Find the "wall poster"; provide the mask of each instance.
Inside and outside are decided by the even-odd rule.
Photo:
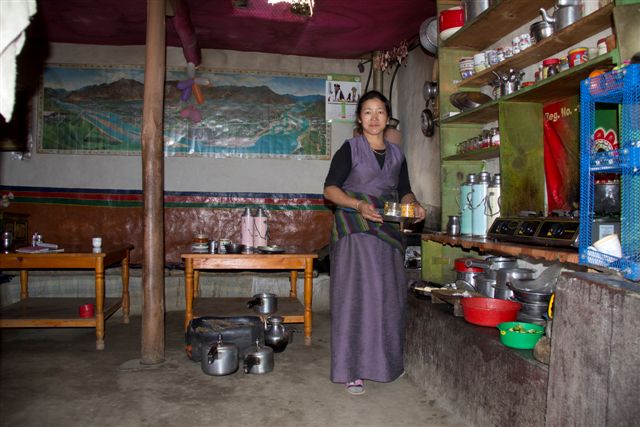
[[[165,156],[191,156],[269,158],[328,159],[330,155],[330,144],[326,136],[325,107],[325,76],[218,70],[199,68],[195,79],[189,79],[184,68],[171,68],[166,71],[165,88],[164,126]],[[76,65],[50,64],[45,70],[39,98],[37,152],[69,154],[105,154],[140,155],[144,83],[143,67]]]
[[[326,119],[328,123],[335,122],[354,122],[357,103],[361,95],[361,85],[359,76],[339,75],[327,75],[325,95],[326,99]]]

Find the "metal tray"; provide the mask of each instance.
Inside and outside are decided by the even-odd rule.
[[[259,246],[256,248],[259,252],[263,253],[267,253],[276,254],[283,253],[285,252],[285,248],[280,246],[274,245],[270,245],[266,246]]]
[[[384,221],[391,222],[404,222],[409,220],[413,220],[415,218],[410,217],[396,216],[395,215],[381,214]]]

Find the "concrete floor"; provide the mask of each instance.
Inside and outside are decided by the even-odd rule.
[[[117,313],[106,323],[106,350],[96,352],[94,330],[88,329],[0,329],[0,426],[15,426],[256,426],[462,426],[462,422],[415,386],[407,375],[389,384],[366,382],[366,395],[350,396],[341,385],[329,382],[329,314],[314,313],[313,346],[304,346],[301,334],[297,334],[285,351],[275,355],[275,370],[265,375],[247,375],[239,371],[227,377],[214,377],[203,374],[199,364],[188,359],[183,348],[182,312],[168,312],[166,319],[166,362],[156,366],[144,366],[139,364],[141,319],[134,315],[129,325],[121,324],[121,314]]]

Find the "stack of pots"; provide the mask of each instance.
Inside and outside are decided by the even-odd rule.
[[[512,299],[514,295],[512,290],[508,285],[513,279],[522,280],[533,279],[535,271],[533,269],[514,267],[516,268],[504,268],[497,271],[496,282],[494,286],[494,297],[507,300]]]
[[[481,268],[485,273],[475,276],[475,287],[478,292],[490,298],[497,298],[495,295],[495,287],[497,283],[497,274],[500,269],[518,268],[517,258],[509,257],[492,256],[484,259],[483,260],[471,258],[466,258],[466,265],[469,267]]]
[[[476,279],[484,274],[484,268],[479,264],[482,260],[474,258],[456,258],[454,264],[454,268],[456,272],[456,283],[460,282],[464,282],[465,287],[469,287],[477,290],[476,283]]]

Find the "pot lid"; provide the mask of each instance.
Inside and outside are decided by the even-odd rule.
[[[457,272],[475,272],[480,273],[484,271],[484,269],[479,267],[467,267],[464,263],[468,260],[481,262],[482,260],[481,259],[471,258],[457,258],[454,263],[454,267]]]

